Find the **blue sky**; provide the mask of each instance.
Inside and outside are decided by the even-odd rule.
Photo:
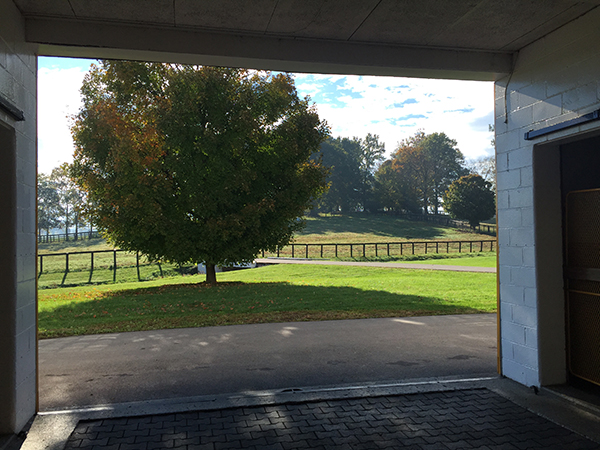
[[[487,127],[493,123],[493,82],[483,82],[383,77],[307,74],[295,74],[296,88],[302,96],[309,96],[316,106],[321,118],[327,121],[334,137],[364,137],[368,133],[377,134],[389,153],[393,151],[399,142],[422,130],[427,133],[444,132],[458,143],[458,147],[469,160],[494,153],[490,143],[492,136]],[[72,162],[73,146],[69,129],[70,116],[76,113],[80,105],[79,88],[92,60],[40,57],[38,61],[38,172],[47,173],[64,161]]]

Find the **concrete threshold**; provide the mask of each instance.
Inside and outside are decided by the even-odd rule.
[[[600,443],[600,412],[545,389],[533,390],[506,378],[484,376],[468,378],[444,378],[408,380],[356,385],[322,386],[283,389],[271,391],[259,391],[184,398],[176,398],[95,406],[42,412],[37,415],[22,446],[14,447],[6,447],[6,450],[62,450],[79,421],[190,412],[191,411],[208,411],[244,407],[284,404],[294,404],[327,400],[393,396],[423,393],[457,391],[473,389],[488,389],[524,408],[572,431]]]

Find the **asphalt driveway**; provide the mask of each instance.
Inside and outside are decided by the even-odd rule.
[[[42,340],[39,344],[40,411],[86,407],[101,404],[280,389],[298,389],[309,386],[332,386],[396,382],[400,380],[430,378],[496,376],[496,314],[491,314],[464,315],[245,325],[108,334]]]

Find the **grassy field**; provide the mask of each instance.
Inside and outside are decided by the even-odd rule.
[[[254,323],[429,315],[492,312],[496,309],[496,284],[494,274],[483,274],[376,268],[296,265],[288,266],[281,265],[218,274],[219,285],[212,287],[199,282],[204,278],[197,275],[136,283],[43,290],[39,292],[39,333],[42,338],[87,334],[172,328]]]
[[[408,257],[404,260],[398,262],[422,264],[451,265],[477,267],[496,267],[496,252],[474,253],[464,254],[459,257],[452,255],[416,255],[413,257]]]
[[[95,238],[93,239],[80,239],[76,241],[71,240],[67,241],[47,243],[38,243],[38,253],[40,254],[85,251],[113,250],[113,246],[108,243],[103,239],[99,238]]]
[[[114,256],[112,252],[94,254],[93,268],[90,254],[78,254],[74,252],[112,250],[111,246],[102,239],[81,239],[77,241],[43,244],[39,244],[38,254],[44,255],[42,268],[38,277],[38,285],[40,289],[86,285],[98,285],[117,282],[121,283],[152,280],[167,276],[180,276],[182,272],[181,268],[168,264],[160,264],[141,258],[138,272],[135,253],[121,252],[117,253],[117,270],[114,270]],[[323,215],[317,218],[307,218],[307,228],[295,237],[295,242],[313,244],[334,243],[352,243],[405,242],[409,240],[427,241],[490,240],[489,236],[465,232],[460,230],[400,219],[392,216],[378,215],[351,214],[343,216],[337,215]],[[411,259],[412,245],[405,245],[402,250],[397,243],[390,247],[391,253],[388,257],[386,245],[379,245],[376,258],[374,245],[362,246],[356,245],[351,249],[349,245],[343,245],[336,249],[330,246],[323,249],[318,245],[309,248],[308,257],[325,259],[399,261]],[[442,245],[440,251],[448,251],[455,256],[459,249],[458,242],[448,245]],[[305,257],[307,252],[304,248],[296,247],[295,257]],[[66,270],[66,259],[64,255],[50,256],[51,253],[66,253],[69,252],[69,271]],[[290,245],[280,252],[280,256],[291,257],[292,251]],[[425,253],[424,245],[420,244],[415,247],[415,253]],[[193,265],[183,268],[183,273],[193,271]],[[463,252],[471,249],[466,245],[462,245]],[[429,247],[429,252],[433,251],[434,244]],[[364,250],[367,258],[361,257]],[[415,259],[421,259],[420,255]]]
[[[493,238],[489,236],[458,229],[440,226],[424,222],[418,222],[401,219],[393,216],[361,214],[357,213],[345,215],[321,215],[317,218],[306,217],[306,229],[296,235],[294,242],[301,243],[317,244],[324,243],[367,243],[415,240],[421,241],[438,240],[488,240]],[[114,248],[102,239],[82,240],[54,243],[39,243],[38,252],[42,254],[59,252],[94,251],[110,249]]]
[[[392,216],[363,214],[357,213],[345,215],[321,215],[317,218],[306,217],[306,228],[296,236],[295,242],[302,243],[334,243],[339,242],[350,243],[354,242],[363,243],[368,243],[410,240],[476,240],[491,239],[490,236],[470,232],[454,228],[445,227],[423,222],[410,221]]]
[[[114,270],[114,259],[113,252],[103,252],[107,250],[113,250],[112,246],[103,239],[82,240],[43,244],[38,244],[38,254],[43,255],[43,270],[38,275],[38,287],[42,289],[63,286],[91,285],[98,284],[146,281],[163,277],[181,276],[181,268],[172,264],[149,261],[144,257],[140,257],[140,266],[138,274],[136,254],[132,252],[117,252],[117,271]],[[66,271],[65,255],[49,256],[54,253],[69,253],[69,272]],[[77,252],[91,252],[89,251],[100,252],[94,254],[93,271],[92,271],[91,254],[77,254]],[[192,266],[186,266],[183,271],[190,271]],[[40,268],[40,262],[38,257],[38,271]]]

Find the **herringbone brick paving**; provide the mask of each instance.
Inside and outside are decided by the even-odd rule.
[[[457,391],[331,400],[236,408],[128,418],[81,421],[70,437],[64,450],[141,450],[164,449],[178,450],[257,449],[283,450],[326,449],[388,449],[421,450],[476,449],[485,450],[498,449],[523,450],[527,449],[566,450],[600,449],[600,445],[543,418],[486,389],[458,390]]]

